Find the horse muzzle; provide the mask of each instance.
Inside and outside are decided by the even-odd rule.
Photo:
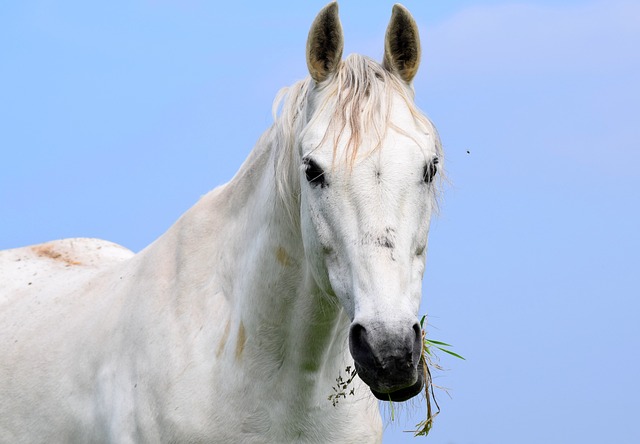
[[[371,323],[367,326],[360,322],[354,322],[351,327],[349,337],[349,345],[358,375],[370,388],[374,396],[380,400],[401,402],[409,399],[421,392],[424,385],[423,368],[424,364],[421,359],[422,343],[422,335],[420,326],[417,322],[410,328],[385,328],[383,324]]]

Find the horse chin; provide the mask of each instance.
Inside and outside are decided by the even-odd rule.
[[[378,399],[382,401],[404,402],[410,399],[419,394],[422,390],[424,386],[424,381],[423,377],[420,373],[417,380],[413,385],[397,390],[388,393],[380,392],[370,387],[372,394]]]
[[[423,390],[424,384],[424,371],[423,366],[426,365],[422,359],[419,362],[417,370],[417,379],[413,384],[394,390],[389,391],[385,390],[385,391],[376,390],[375,386],[377,385],[374,380],[367,381],[368,378],[362,378],[365,375],[360,374],[361,378],[368,386],[374,396],[378,399],[383,401],[404,402],[419,394]],[[356,363],[356,367],[358,370],[358,366]]]

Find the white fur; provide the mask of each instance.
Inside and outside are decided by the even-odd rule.
[[[434,202],[432,186],[421,182],[424,163],[441,154],[436,132],[417,117],[410,90],[386,73],[384,80],[374,80],[368,95],[386,94],[383,116],[374,117],[388,126],[370,132],[365,121],[356,155],[346,147],[355,129],[348,124],[334,138],[335,106],[353,106],[340,102],[339,79],[317,88],[308,80],[292,87],[275,124],[262,138],[233,180],[207,194],[154,243],[136,255],[115,245],[96,240],[76,239],[0,252],[0,443],[153,443],[168,442],[271,443],[380,442],[382,431],[378,405],[366,385],[356,378],[355,393],[334,406],[327,398],[340,371],[352,363],[346,340],[350,322],[361,318],[389,326],[417,320],[429,222]],[[329,186],[321,189],[307,183],[301,159],[310,155],[325,169]],[[374,65],[367,59],[351,56],[340,68],[354,73]],[[380,242],[386,234],[393,237],[393,248],[382,247]]]

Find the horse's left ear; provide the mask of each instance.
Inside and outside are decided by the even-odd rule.
[[[327,79],[330,75],[336,71],[341,60],[343,49],[343,33],[339,18],[337,2],[334,1],[323,8],[316,17],[309,32],[306,51],[307,64],[311,77],[318,83]]]
[[[386,69],[399,75],[405,82],[410,83],[416,75],[419,65],[421,53],[419,34],[417,24],[407,9],[398,3],[393,6],[392,15],[386,33],[383,65]]]

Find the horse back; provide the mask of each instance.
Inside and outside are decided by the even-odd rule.
[[[63,287],[76,281],[87,279],[116,264],[133,256],[133,252],[121,246],[104,240],[83,238],[73,238],[54,241],[21,248],[0,251],[0,306],[45,291],[49,292],[56,291],[56,285]]]

